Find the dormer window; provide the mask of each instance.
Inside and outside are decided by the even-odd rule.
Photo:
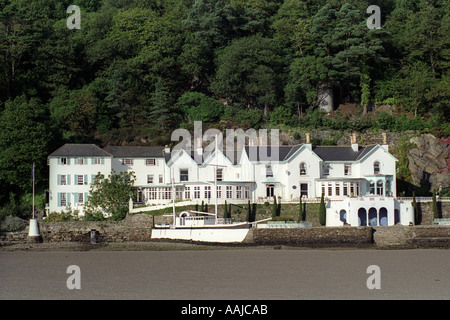
[[[305,175],[307,174],[306,163],[302,162],[301,164],[300,162],[300,175]]]
[[[374,161],[373,168],[374,170],[374,174],[379,174],[380,172],[380,164],[377,160],[375,163]]]
[[[328,176],[329,174],[330,166],[328,165],[323,165],[322,170],[323,168],[323,174],[324,176]]]

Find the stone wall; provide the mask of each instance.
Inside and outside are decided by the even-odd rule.
[[[432,206],[432,202],[430,201],[428,202],[417,202],[418,207],[420,216],[421,216],[421,220],[420,225],[430,225],[433,223],[434,217]],[[450,202],[438,201],[436,203],[438,208],[438,212],[442,218],[450,218]]]
[[[375,243],[378,247],[385,248],[405,247],[408,248],[427,248],[431,247],[436,248],[450,248],[450,226],[414,226],[414,227],[395,225],[397,226],[383,227],[373,227],[374,231],[373,238]]]
[[[309,247],[369,247],[392,248],[450,248],[450,226],[403,226],[398,225],[383,227],[324,227],[302,228],[252,228],[244,242],[248,245],[279,245]],[[131,241],[140,242],[151,241],[151,229],[153,225],[153,216],[144,214],[129,215],[124,221],[88,222],[84,221],[76,222],[41,222],[39,226],[43,242],[71,242],[90,243],[90,231],[95,229],[98,233],[97,243],[114,242],[127,242]],[[27,242],[28,230],[22,232],[0,233],[0,245],[8,245]]]
[[[90,234],[91,230],[97,230],[97,242],[114,242],[137,241],[151,241],[151,229],[153,225],[153,216],[144,214],[137,214],[135,215],[128,215],[123,221],[85,221],[63,222],[41,222],[39,226],[41,235],[44,242],[58,242],[63,241],[90,242]]]
[[[373,241],[372,228],[368,227],[319,227],[315,228],[298,228],[286,229],[282,228],[278,229],[274,228],[269,228],[253,229],[253,240],[256,245],[287,245],[311,247],[327,247],[334,246],[357,247],[363,247],[372,245]]]

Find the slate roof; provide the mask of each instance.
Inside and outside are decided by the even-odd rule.
[[[94,144],[66,144],[61,147],[49,155],[49,157],[85,157],[92,156],[111,157],[112,155]]]
[[[292,146],[284,146],[274,146],[272,149],[272,146],[245,146],[245,151],[248,156],[250,161],[284,161],[298,149],[302,145]],[[272,152],[276,152],[273,155]]]
[[[167,163],[171,157],[171,153],[165,153],[163,146],[107,146],[103,149],[94,144],[66,144],[61,147],[48,156],[51,157],[70,156],[74,157],[93,156],[99,156],[127,158],[164,158]],[[373,149],[375,145],[371,146],[359,146],[358,151],[353,151],[352,147],[348,146],[312,146],[312,151],[324,161],[358,161]],[[303,146],[302,144],[293,146],[281,146],[272,149],[271,146],[245,146],[244,149],[251,161],[285,161],[294,154],[297,150]],[[234,151],[234,159],[227,158],[234,164],[238,164],[242,151]],[[210,152],[204,152],[202,162],[196,162],[201,165],[205,159],[209,156]],[[194,156],[195,150],[188,153],[195,162],[196,159]],[[227,156],[226,149],[223,154]],[[277,152],[272,156],[272,151]]]
[[[130,158],[160,158],[164,157],[163,150],[164,152],[164,147],[160,146],[107,146],[103,148],[107,152],[111,154],[115,157]]]
[[[360,160],[363,156],[372,150],[376,146],[375,145],[371,146],[362,147],[362,146],[358,147],[358,151],[353,151],[352,147],[344,146],[313,146],[312,149],[322,160],[327,161],[356,161]]]

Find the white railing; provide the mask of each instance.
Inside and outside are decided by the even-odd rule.
[[[431,202],[433,201],[433,197],[416,197],[416,202]],[[450,201],[450,197],[436,197],[436,201],[446,202]],[[413,199],[413,197],[397,197],[397,200],[402,201],[412,201]]]

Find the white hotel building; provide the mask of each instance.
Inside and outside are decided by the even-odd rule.
[[[182,149],[172,154],[168,147],[107,146],[104,149],[92,144],[66,144],[48,156],[48,162],[50,167],[49,212],[60,212],[69,207],[83,214],[83,206],[86,201],[95,176],[99,172],[107,176],[113,172],[132,171],[136,174],[135,186],[138,191],[137,201],[146,205],[159,204],[169,204],[172,200],[172,182],[175,187],[177,200],[188,200],[195,203],[215,203],[215,195],[219,204],[226,200],[230,203],[272,201],[274,195],[280,198],[282,202],[298,201],[301,195],[305,201],[317,201],[323,192],[327,205],[327,226],[393,225],[398,223],[406,225],[414,222],[411,204],[396,200],[396,159],[388,150],[388,145],[359,146],[356,142],[356,137],[352,137],[352,146],[313,146],[309,143],[292,146],[279,146],[277,158],[266,157],[268,146],[247,146],[237,151],[230,157],[219,150],[207,153],[201,148],[188,152]],[[217,170],[217,194],[213,193],[216,168]],[[202,155],[199,160],[194,154]]]

